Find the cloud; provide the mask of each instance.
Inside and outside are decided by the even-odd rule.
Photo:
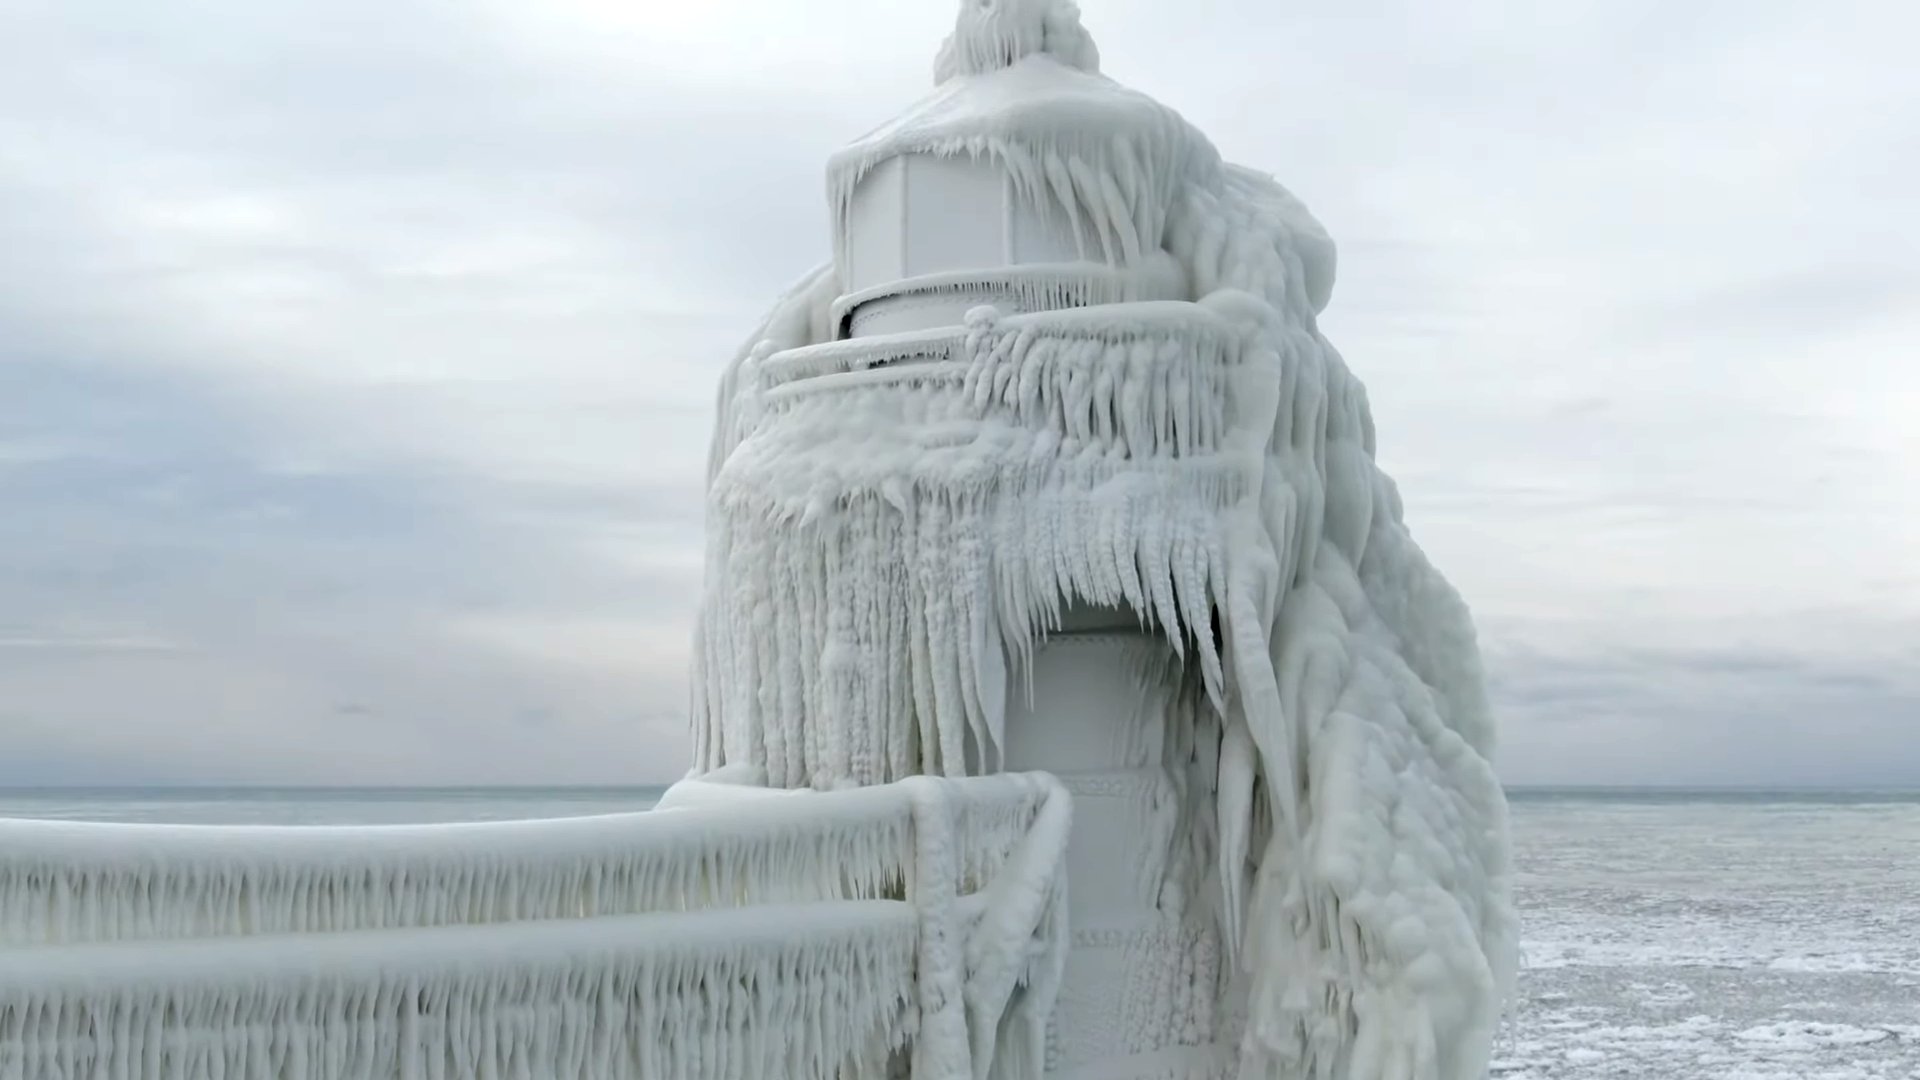
[[[1915,647],[1889,648],[1889,642],[1914,642],[1920,626],[1887,627],[1888,637],[1810,653],[1791,644],[1752,645],[1730,634],[1722,646],[1629,646],[1574,650],[1509,644],[1489,652],[1493,689],[1506,706],[1505,771],[1510,780],[1537,783],[1636,783],[1688,786],[1735,783],[1801,786],[1910,785],[1920,770],[1920,752],[1910,735],[1920,710],[1920,679],[1913,676]]]
[[[73,636],[69,637],[0,637],[0,650],[103,652],[167,652],[178,651],[183,647],[180,643],[163,638],[149,637]]]
[[[9,600],[0,633],[0,683],[8,688],[10,724],[8,773],[17,781],[56,782],[18,763],[101,755],[145,762],[147,779],[213,781],[364,779],[417,782],[564,776],[618,780],[672,776],[657,748],[682,744],[673,725],[631,722],[644,703],[682,699],[685,655],[659,627],[683,624],[693,604],[688,567],[698,559],[689,492],[596,490],[470,474],[390,458],[377,469],[280,468],[275,462],[303,455],[299,424],[324,422],[270,397],[230,409],[205,375],[154,375],[117,362],[16,361],[0,370],[0,396],[21,406],[9,424],[61,432],[73,442],[69,452],[0,466],[0,499],[29,511],[0,519],[0,593]],[[603,553],[608,537],[645,535],[649,521],[668,522],[685,545],[657,545],[648,560],[623,563]],[[591,626],[599,653],[530,652],[520,641],[563,636],[579,624]],[[493,639],[465,630],[475,620],[497,629]],[[550,717],[537,732],[523,722],[532,713]]]
[[[771,296],[825,254],[824,155],[925,91],[946,8],[848,0],[821,5],[437,4],[215,5],[199,17],[121,0],[26,0],[0,12],[0,404],[0,782],[69,779],[463,782],[663,779],[681,771],[684,664],[701,545],[699,496],[714,381],[723,360]],[[1897,673],[1920,639],[1920,451],[1909,431],[1920,393],[1916,202],[1920,112],[1904,45],[1920,16],[1894,3],[1461,4],[1116,0],[1084,6],[1112,74],[1179,107],[1235,159],[1275,171],[1342,241],[1342,278],[1324,326],[1372,391],[1384,463],[1400,479],[1416,534],[1480,614],[1516,777],[1574,780],[1920,777],[1920,764],[1880,753],[1916,700]]]

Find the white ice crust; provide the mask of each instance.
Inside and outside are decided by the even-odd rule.
[[[1050,776],[1006,774],[958,781],[921,777],[885,787],[779,796],[779,813],[735,772],[681,785],[664,812],[549,821],[356,828],[151,826],[0,820],[0,1080],[79,1076],[258,1077],[601,1077],[692,1078],[886,1076],[889,1057],[904,1053],[916,1076],[955,1080],[1037,1077],[1044,1029],[1064,958],[1064,880],[1059,870],[1071,821],[1067,795]]]
[[[833,158],[828,181],[842,230],[854,187],[876,164],[905,153],[977,157],[1006,167],[1016,187],[1076,223],[1090,287],[1176,262],[1189,299],[1056,310],[1013,269],[995,284],[1024,315],[981,307],[955,330],[835,343],[845,305],[834,264],[811,273],[778,303],[724,375],[710,472],[708,574],[696,663],[695,728],[699,768],[748,765],[776,786],[834,787],[997,768],[1007,694],[1036,645],[1072,606],[1119,607],[1164,632],[1201,675],[1209,702],[1186,737],[1214,783],[1218,912],[1249,985],[1240,1075],[1368,1080],[1468,1080],[1482,1076],[1515,957],[1504,800],[1490,763],[1495,737],[1467,607],[1411,540],[1395,486],[1377,467],[1366,393],[1315,323],[1333,288],[1333,242],[1298,200],[1267,176],[1222,163],[1205,138],[1170,111],[1103,78],[1069,4],[1005,1],[964,10],[931,99]]]
[[[841,341],[860,303],[828,264],[783,297],[723,376],[709,479],[708,573],[696,652],[696,771],[651,814],[549,822],[341,829],[154,827],[0,821],[0,1080],[79,1075],[264,1076],[874,1077],[905,1052],[917,1080],[1035,1080],[1064,958],[1066,793],[1044,775],[973,776],[1001,768],[1007,707],[1037,646],[1075,608],[1121,609],[1166,636],[1192,689],[1153,737],[1186,768],[1207,811],[1191,846],[1140,876],[1190,875],[1230,945],[1246,1018],[1235,1064],[1245,1079],[1470,1080],[1481,1076],[1515,959],[1504,802],[1490,764],[1494,735],[1467,608],[1410,539],[1395,486],[1378,470],[1365,392],[1315,324],[1334,283],[1334,245],[1303,205],[1270,178],[1228,164],[1176,113],[1105,78],[1074,6],[1061,0],[965,0],[930,99],[835,157],[828,172],[840,252],[855,188],[878,164],[906,153],[978,159],[1003,167],[1020,197],[1069,223],[1082,262],[976,274],[958,292],[992,298],[950,329]],[[1168,1054],[1168,1075],[1216,1075],[1215,1050]]]
[[[1097,74],[1100,57],[1092,38],[1080,23],[1078,8],[1069,0],[964,0],[954,33],[944,42],[935,62],[935,82],[942,83],[959,76],[982,74],[1006,67],[1029,55],[1040,53],[1076,69]]]

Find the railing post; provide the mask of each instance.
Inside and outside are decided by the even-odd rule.
[[[973,1070],[964,1008],[965,950],[960,934],[956,901],[960,870],[950,798],[942,781],[924,776],[904,780],[911,801],[915,851],[914,878],[909,887],[909,898],[919,913],[921,935],[917,978],[920,1024],[912,1055],[914,1080],[971,1080]]]

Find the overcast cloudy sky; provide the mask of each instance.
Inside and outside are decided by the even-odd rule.
[[[713,383],[725,357],[777,290],[825,255],[824,156],[921,94],[952,8],[945,0],[303,0],[0,0],[0,782],[615,782],[667,780],[683,771],[686,641],[699,578],[700,479]],[[1341,242],[1341,279],[1325,327],[1373,392],[1384,463],[1401,480],[1416,534],[1475,606],[1506,726],[1505,774],[1518,782],[1920,783],[1920,82],[1910,68],[1920,9],[1904,0],[1083,0],[1109,72],[1184,111],[1233,159],[1273,171],[1312,206]]]

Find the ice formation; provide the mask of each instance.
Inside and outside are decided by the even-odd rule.
[[[691,1078],[883,1076],[898,1053],[918,1076],[956,1080],[1037,1077],[1042,1031],[1063,958],[1061,861],[1070,825],[1067,796],[1050,776],[1005,774],[957,781],[923,777],[881,787],[787,797],[772,814],[751,787],[694,781],[657,813],[553,821],[353,828],[196,827],[0,821],[0,1080],[63,1076],[530,1076]]]
[[[0,955],[0,1079],[91,1076],[211,1078],[445,1077],[688,1078],[792,1077],[796,1080],[837,1080],[848,1065],[875,1076],[891,1050],[911,1042],[918,928],[914,907],[900,901],[864,901],[602,919],[531,922],[502,927],[459,926],[413,933],[371,932],[25,950]]]
[[[695,771],[651,814],[551,822],[347,829],[156,827],[0,822],[0,1080],[77,1076],[607,1076],[1035,1080],[1043,1074],[1181,1080],[1469,1080],[1481,1076],[1514,958],[1504,800],[1489,764],[1494,735],[1466,607],[1409,538],[1395,488],[1377,467],[1366,394],[1316,327],[1334,284],[1334,245],[1304,206],[1269,177],[1230,165],[1178,114],[1100,75],[1098,50],[1066,0],[965,0],[927,99],[832,158],[833,258],[783,297],[723,374],[709,476],[708,569],[695,657]],[[1064,866],[1099,890],[1068,909]],[[1102,816],[1069,831],[1069,791]]]
[[[252,826],[106,826],[84,822],[0,820],[0,947],[423,927],[633,914],[733,905],[897,897],[912,876],[917,828],[908,787],[851,790],[792,803],[775,816],[730,799],[689,814],[650,813],[536,821],[343,828]],[[974,883],[990,875],[1025,833],[1050,789],[1039,779],[1011,775],[980,778],[940,791],[940,812],[955,816],[960,880]]]
[[[723,376],[710,472],[708,574],[696,660],[695,727],[698,768],[749,767],[774,785],[826,788],[995,770],[1003,759],[1007,703],[1035,650],[1073,609],[1119,609],[1165,636],[1205,693],[1176,739],[1209,782],[1210,892],[1237,971],[1238,1076],[1461,1080],[1484,1075],[1495,1020],[1514,965],[1504,800],[1489,763],[1494,736],[1468,611],[1411,540],[1394,484],[1378,469],[1365,391],[1316,327],[1334,281],[1333,244],[1301,203],[1269,177],[1224,163],[1203,136],[1172,111],[1105,78],[1073,5],[1057,0],[968,0],[938,62],[935,94],[832,159],[835,258],[782,297]],[[861,281],[868,242],[856,223],[863,184],[902,159],[990,163],[1066,252],[1063,258]],[[943,306],[965,318],[926,319]]]

